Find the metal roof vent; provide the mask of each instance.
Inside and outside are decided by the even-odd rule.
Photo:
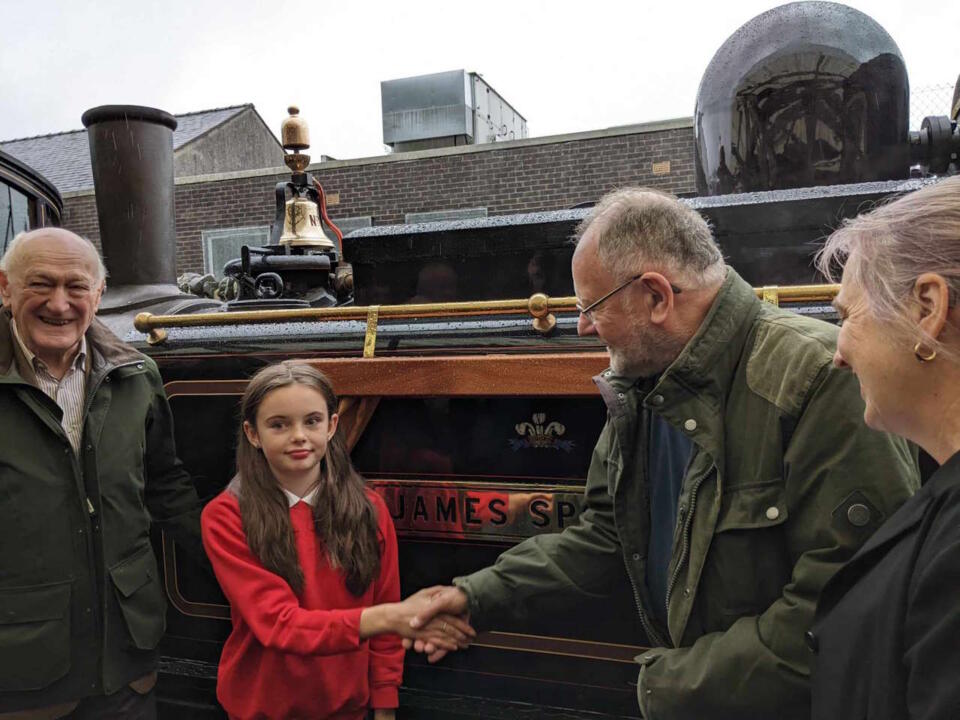
[[[381,82],[383,142],[397,152],[463,145],[489,143],[528,137],[526,120],[476,73],[469,73],[464,70],[451,71]]]

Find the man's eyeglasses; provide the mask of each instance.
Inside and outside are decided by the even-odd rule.
[[[644,272],[633,276],[609,292],[585,307],[578,302],[575,307],[580,314],[585,315],[593,323],[593,311],[601,304],[611,297],[642,277]],[[670,286],[674,294],[678,294],[683,291],[671,283]]]

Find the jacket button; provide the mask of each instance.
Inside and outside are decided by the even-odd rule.
[[[806,644],[810,651],[815,654],[818,652],[819,644],[818,638],[815,633],[811,630],[806,632],[804,636]]]
[[[664,397],[659,394],[652,396],[650,403],[656,406],[660,406],[664,404]]]
[[[691,432],[695,431],[698,425],[696,420],[692,418],[685,420],[683,426],[687,432]]]
[[[766,509],[765,514],[767,519],[772,521],[775,520],[779,517],[780,513],[779,509],[775,506],[771,506]]]
[[[639,561],[641,556],[640,555],[639,553],[635,553],[632,555],[632,559],[635,561]]]
[[[848,521],[856,527],[864,527],[870,522],[871,514],[870,510],[865,504],[859,503],[855,503],[850,506],[847,511]]]

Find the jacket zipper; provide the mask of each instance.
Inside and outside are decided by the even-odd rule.
[[[642,627],[647,635],[649,640],[657,647],[670,647],[666,639],[655,629],[644,611],[636,583],[630,570],[629,563],[624,555],[625,567],[627,571],[627,575],[630,582]]]
[[[683,521],[682,539],[680,556],[668,584],[666,596],[666,603],[668,608],[674,587],[679,577],[682,568],[686,561],[690,543],[690,528],[695,510],[699,489],[702,484],[715,468],[715,466],[711,466],[709,470],[699,478],[691,490],[689,504],[686,515]]]

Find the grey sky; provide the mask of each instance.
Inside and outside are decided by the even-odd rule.
[[[345,158],[383,154],[379,81],[458,68],[478,72],[525,117],[532,137],[691,115],[701,73],[718,47],[739,25],[779,3],[763,0],[731,2],[607,2],[531,1],[464,3],[406,0],[398,3],[234,0],[228,3],[199,0],[78,1],[52,0],[45,3],[0,0],[0,140],[80,128],[83,110],[101,104],[145,104],[177,113],[252,102],[276,134],[288,104],[298,104],[311,126],[313,153]],[[872,16],[892,35],[905,57],[912,87],[953,84],[960,72],[960,14],[953,4],[859,0],[848,3]]]

